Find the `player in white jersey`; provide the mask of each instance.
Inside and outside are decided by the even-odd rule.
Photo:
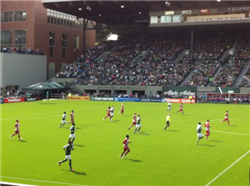
[[[63,112],[62,118],[60,126],[60,128],[66,124],[67,123],[66,120],[66,112]]]
[[[197,143],[196,144],[198,145],[199,140],[203,138],[205,136],[200,132],[202,131],[201,122],[199,122],[196,128],[197,132]]]
[[[112,118],[114,117],[114,106],[112,106],[110,110],[111,120],[112,122]]]
[[[171,110],[172,109],[171,106],[172,105],[170,101],[169,100],[167,112]]]

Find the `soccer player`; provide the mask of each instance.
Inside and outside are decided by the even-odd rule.
[[[107,116],[104,118],[102,119],[105,120],[108,116],[110,119],[111,122],[112,120],[111,121],[110,111],[110,107],[108,107],[107,112]]]
[[[170,114],[168,114],[166,118],[166,125],[164,129],[165,131],[167,128],[168,126],[169,128],[170,124]]]
[[[129,143],[131,143],[129,140],[129,135],[126,135],[126,137],[122,143],[123,143],[123,149],[124,149],[122,153],[119,157],[122,159],[123,159],[123,155],[125,158],[126,156],[130,151],[129,147],[128,146]]]
[[[66,112],[63,112],[62,118],[60,126],[60,128],[66,124],[67,123],[66,120]]]
[[[74,110],[72,110],[70,116],[71,120],[72,121],[67,123],[67,124],[71,124],[74,123]]]
[[[114,117],[114,106],[112,106],[110,111],[111,115],[111,120],[112,122],[112,118]]]
[[[193,98],[190,94],[189,98],[191,105],[192,103],[192,98]]]
[[[75,138],[75,134],[76,128],[75,127],[75,123],[72,123],[72,125],[69,130],[71,131],[69,136],[69,140],[67,141],[71,141],[71,137],[72,139],[72,144],[74,142]]]
[[[198,145],[200,139],[201,139],[205,136],[200,132],[202,131],[201,122],[199,122],[196,128],[197,134],[197,143],[196,144]]]
[[[137,120],[136,126],[134,132],[135,134],[136,131],[139,132],[141,128],[141,123],[140,125],[141,120],[140,115],[138,115]]]
[[[223,122],[227,121],[229,126],[230,125],[231,125],[228,118],[229,114],[227,109],[224,120],[220,121]]]
[[[210,135],[210,124],[208,119],[204,126],[207,128],[205,128],[206,132],[205,137],[206,135],[206,140],[208,140],[208,136]]]
[[[129,127],[128,130],[130,130],[130,128],[136,124],[136,114],[135,112],[133,118],[132,123]]]
[[[68,159],[69,161],[70,171],[74,171],[74,169],[72,169],[72,162],[70,154],[71,154],[71,150],[75,150],[74,149],[72,141],[68,141],[68,144],[63,147],[63,151],[64,150],[66,155],[64,160],[58,162],[60,167],[61,163],[63,163],[67,161]]]
[[[19,140],[23,140],[22,139],[20,136],[20,132],[19,127],[22,125],[19,124],[19,120],[16,120],[16,123],[14,127],[15,127],[15,132],[11,135],[10,136],[11,139],[13,136],[18,135]]]
[[[182,112],[182,115],[184,115],[183,110],[183,103],[182,104],[181,102],[180,107],[179,111],[178,111],[175,113]]]
[[[167,112],[171,110],[172,109],[171,106],[171,101],[169,101],[168,106]]]
[[[117,113],[121,113],[123,117],[124,111],[124,103],[122,103],[121,107],[121,111]]]

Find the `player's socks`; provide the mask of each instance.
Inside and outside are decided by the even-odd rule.
[[[136,128],[134,131],[135,134],[136,130]]]
[[[73,160],[69,161],[69,164],[71,170],[72,168],[72,161]]]
[[[60,164],[66,162],[67,160],[68,159],[63,159],[65,160],[59,161]]]
[[[75,138],[73,138],[72,143],[74,142]]]
[[[168,129],[167,128],[167,126],[165,126],[164,130]]]
[[[138,133],[140,131],[141,127],[138,129]]]

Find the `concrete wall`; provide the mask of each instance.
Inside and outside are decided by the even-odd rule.
[[[30,85],[36,83],[43,81],[46,81],[47,73],[47,57],[45,56],[36,55],[14,54],[4,53],[0,53],[0,83],[0,87],[2,87],[10,85],[19,85],[20,88],[22,88]]]
[[[96,90],[97,93],[104,90],[111,90],[111,94],[114,94],[116,90],[117,91],[127,91],[128,94],[132,93],[134,91],[145,91],[145,94],[150,95],[150,94],[155,95],[156,95],[157,91],[162,91],[162,87],[160,86],[114,86],[106,85],[100,86],[92,85],[94,86],[82,85],[74,85],[72,88],[76,90],[80,90],[82,92],[88,92],[88,90]]]
[[[76,85],[72,86],[72,88],[77,91],[84,92],[88,92],[88,90],[96,90],[97,93],[99,93],[101,89],[103,91],[108,90],[110,91],[111,89],[111,94],[113,94],[116,92],[114,91],[119,91],[123,90],[127,91],[128,94],[132,93],[132,91],[145,91],[145,94],[150,95],[150,94],[155,95],[157,94],[157,91],[162,91],[162,87],[160,86],[119,86],[101,85],[102,86],[94,85],[91,86],[87,85]],[[216,87],[198,87],[197,92],[198,95],[201,95],[206,93],[207,92],[214,92],[216,91]],[[250,88],[240,88],[240,93],[250,93]],[[65,82],[66,81],[65,78],[61,80]],[[60,79],[59,77],[58,79]]]

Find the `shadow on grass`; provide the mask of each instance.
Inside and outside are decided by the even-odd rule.
[[[139,131],[138,133],[137,131],[137,134],[146,135],[151,135],[143,131]]]
[[[21,142],[28,142],[25,140],[18,140]]]
[[[166,131],[175,132],[179,132],[181,131],[173,130],[167,130]]]
[[[217,142],[224,142],[222,141],[214,140],[210,140],[208,141]]]
[[[143,162],[141,160],[131,159],[126,159],[128,158],[124,159],[125,160],[129,160],[135,162]]]
[[[85,172],[73,171],[62,169],[60,170],[64,171],[71,172],[78,175],[87,175]]]
[[[78,145],[74,144],[74,146],[79,147],[86,147],[83,145]]]
[[[202,144],[197,145],[200,146],[205,146],[212,147],[216,147],[214,145]]]

